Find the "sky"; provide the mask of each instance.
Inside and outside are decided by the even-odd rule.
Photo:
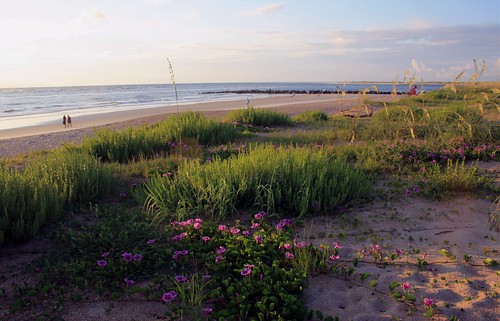
[[[0,0],[0,88],[126,84],[171,83],[167,58],[171,61],[176,83],[211,82],[326,82],[361,81],[402,81],[407,70],[419,81],[453,81],[462,70],[467,70],[461,80],[468,80],[475,72],[474,59],[480,72],[484,61],[486,69],[479,80],[486,81],[500,81],[500,0],[421,0],[417,1],[387,0],[288,0],[70,0]]]

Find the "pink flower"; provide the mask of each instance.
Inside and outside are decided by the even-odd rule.
[[[334,242],[334,247],[335,249],[339,249],[342,248],[342,245],[338,244],[340,243]]]
[[[286,258],[289,259],[293,259],[294,257],[293,253],[289,252],[286,252],[285,255]]]
[[[425,305],[429,308],[433,305],[433,300],[428,298],[424,298],[424,301],[423,301]]]
[[[222,256],[218,256],[215,258],[215,262],[218,263],[220,263],[222,261],[223,257]]]
[[[214,310],[211,308],[203,308],[202,310],[204,315],[207,316]]]
[[[263,238],[261,236],[257,235],[254,237],[254,238],[256,242],[257,243],[259,244],[263,242]]]
[[[187,278],[185,276],[181,275],[177,275],[176,277],[175,275],[175,280],[176,282],[181,283],[187,282]]]
[[[243,276],[247,276],[251,275],[252,269],[248,268],[244,268],[241,272],[240,274]]]
[[[226,231],[228,229],[226,225],[219,225],[218,228],[219,231]]]
[[[287,251],[288,250],[292,249],[292,245],[288,243],[286,243],[285,245],[284,243],[284,247]]]
[[[230,234],[231,232],[234,236],[235,235],[239,234],[240,231],[241,230],[235,227],[233,227],[232,229],[231,227]]]
[[[177,297],[177,293],[174,291],[169,291],[171,292],[167,292],[162,295],[162,301],[166,302],[170,302],[171,301]]]
[[[137,262],[142,260],[142,255],[140,254],[135,254],[133,258],[133,260]]]
[[[97,263],[98,266],[103,267],[107,265],[109,263],[105,260],[98,260]]]
[[[265,218],[263,217],[267,214],[263,211],[260,212],[256,214],[255,214],[254,218],[255,216],[255,219],[260,219]]]
[[[340,256],[336,255],[331,255],[330,257],[330,261],[331,260],[334,262],[338,260],[339,258],[340,260]]]
[[[253,229],[260,227],[260,224],[258,223],[253,223],[250,228]]]
[[[197,230],[200,229],[202,225],[201,224],[201,223],[196,222],[197,223],[194,223],[193,227],[195,227],[193,228]]]
[[[220,255],[224,254],[226,250],[226,248],[222,246],[219,246],[219,249],[216,250],[216,253]]]
[[[208,236],[204,236],[200,239],[204,242],[207,243],[211,238]]]
[[[402,287],[404,291],[408,290],[409,288],[410,290],[411,284],[408,282],[406,282],[402,284]]]
[[[133,257],[131,253],[125,252],[121,255],[123,259],[127,262],[128,262],[132,261]]]

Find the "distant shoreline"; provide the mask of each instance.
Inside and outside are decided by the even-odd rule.
[[[120,129],[150,125],[160,121],[177,112],[175,108],[174,109],[156,108],[122,111],[108,113],[88,115],[80,117],[73,117],[73,128],[63,128],[62,118],[57,120],[57,124],[36,126],[4,130],[0,130],[0,158],[18,155],[40,150],[47,150],[57,148],[69,143],[81,143],[85,137],[91,137],[95,134],[95,130],[107,128],[112,129]],[[304,111],[322,111],[328,114],[333,114],[360,104],[363,97],[359,95],[351,95],[341,99],[336,95],[328,95],[298,95],[294,97],[290,95],[250,99],[250,105],[256,108],[270,108],[277,111],[286,113],[291,116]],[[192,111],[202,112],[208,116],[221,118],[229,111],[246,107],[246,100],[240,100],[199,103],[179,106],[179,112]],[[389,95],[368,95],[367,98],[376,101],[389,101],[395,99]]]

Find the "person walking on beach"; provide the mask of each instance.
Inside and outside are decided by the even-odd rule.
[[[67,121],[66,115],[63,115],[63,124],[66,129],[67,126],[66,120]]]
[[[67,115],[67,123],[68,127],[72,127],[72,120],[70,116],[71,115]]]

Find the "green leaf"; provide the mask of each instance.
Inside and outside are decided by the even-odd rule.
[[[370,277],[371,274],[368,272],[363,273],[360,277],[362,283],[363,282],[369,277]]]
[[[378,282],[379,281],[373,280],[371,282],[370,280],[369,286],[374,288],[375,287],[377,286]]]
[[[317,310],[315,312],[316,316],[319,320],[323,320],[324,317],[321,311]]]
[[[395,288],[401,286],[401,282],[397,282],[398,281],[394,282],[391,282],[389,285],[389,287],[390,291],[394,291]]]

